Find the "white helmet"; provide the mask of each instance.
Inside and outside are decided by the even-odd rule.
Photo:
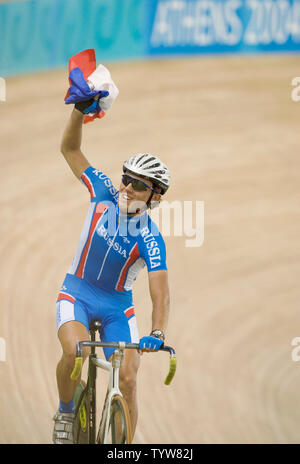
[[[159,158],[153,155],[149,154],[138,154],[133,156],[123,164],[123,172],[129,171],[151,181],[156,186],[161,189],[161,193],[164,194],[169,187],[170,183],[170,174],[168,168],[162,162]]]

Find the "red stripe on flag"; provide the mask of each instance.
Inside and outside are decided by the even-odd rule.
[[[108,206],[104,205],[100,205],[103,207],[99,208],[98,209],[98,204],[93,215],[93,216],[89,234],[88,239],[84,248],[80,261],[79,265],[77,269],[76,276],[82,278],[85,264],[91,241],[96,227],[98,222],[108,207]]]
[[[122,272],[121,273],[116,287],[118,291],[123,291],[124,289],[124,284],[126,276],[128,269],[134,262],[139,257],[139,253],[138,246],[136,243],[135,245],[132,249],[129,255],[129,257],[123,268]]]
[[[75,298],[68,294],[60,292],[58,296],[57,301],[63,300],[67,300],[73,303],[75,302]]]

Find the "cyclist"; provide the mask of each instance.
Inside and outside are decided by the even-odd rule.
[[[73,261],[67,273],[57,299],[57,322],[58,336],[63,352],[56,371],[59,397],[59,406],[54,418],[53,443],[73,443],[72,429],[74,417],[74,392],[79,381],[71,381],[70,375],[74,366],[76,342],[89,339],[89,326],[92,320],[97,319],[101,321],[100,337],[102,341],[120,341],[139,343],[140,351],[127,349],[120,372],[120,389],[128,405],[134,434],[137,421],[136,378],[142,352],[158,350],[164,341],[169,309],[169,293],[165,243],[160,232],[147,213],[147,209],[158,205],[162,195],[168,190],[170,177],[168,169],[157,157],[149,154],[140,154],[133,156],[123,164],[122,180],[118,191],[114,188],[110,179],[104,174],[90,165],[81,150],[82,127],[84,115],[88,113],[93,100],[76,103],[63,134],[61,145],[61,151],[74,174],[87,188],[90,194],[90,205]],[[132,285],[138,274],[147,265],[150,296],[152,301],[152,329],[149,336],[139,337],[132,296]],[[107,360],[112,354],[114,349],[103,349]],[[84,351],[84,358],[88,357],[88,351]]]

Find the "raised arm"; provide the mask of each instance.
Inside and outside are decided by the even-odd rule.
[[[75,176],[80,179],[82,174],[90,165],[90,164],[83,154],[81,150],[82,127],[84,116],[81,112],[74,108],[71,114],[70,118],[64,131],[61,143],[61,151],[63,155],[70,167]]]

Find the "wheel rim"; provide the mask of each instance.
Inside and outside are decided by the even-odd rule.
[[[85,384],[79,384],[76,389],[74,397],[75,406],[76,410],[73,430],[74,442],[80,444],[84,444],[88,443],[88,432],[87,409],[87,400],[85,388]]]
[[[109,426],[110,430],[109,434],[111,438],[111,444],[122,444],[126,443],[127,439],[127,435],[124,410],[119,401],[114,401],[111,406],[110,419],[110,424]]]

